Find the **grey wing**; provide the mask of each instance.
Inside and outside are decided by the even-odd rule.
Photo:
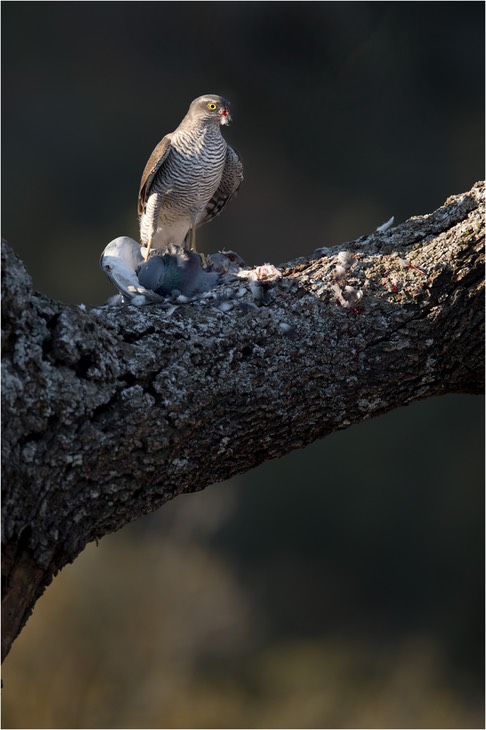
[[[243,179],[243,166],[241,158],[238,151],[228,145],[226,155],[226,160],[220,184],[215,193],[198,219],[196,225],[199,226],[208,222],[219,215],[228,202],[235,196]]]
[[[144,169],[140,184],[138,199],[138,214],[140,215],[144,212],[147,201],[150,195],[152,183],[155,176],[167,158],[171,148],[171,136],[169,133],[160,141],[153,151]]]
[[[160,302],[164,299],[152,291],[148,291],[140,284],[137,274],[137,269],[144,260],[140,250],[140,244],[126,236],[116,238],[107,245],[100,258],[100,266],[125,300],[130,301],[141,294],[150,302]]]

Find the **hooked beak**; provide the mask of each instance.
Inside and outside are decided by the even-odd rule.
[[[220,121],[221,125],[226,125],[230,123],[231,119],[231,117],[229,107],[223,106],[220,113],[221,115],[221,119]]]

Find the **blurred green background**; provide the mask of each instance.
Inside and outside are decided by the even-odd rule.
[[[354,427],[202,493],[180,497],[162,509],[91,546],[49,586],[4,665],[3,728],[348,727],[483,727],[484,587],[483,398],[453,395],[424,401]],[[200,232],[204,251],[233,248],[252,264],[283,261],[363,235],[394,214],[396,221],[431,211],[484,176],[484,3],[250,2],[171,2],[23,3],[2,4],[3,148],[3,234],[25,262],[38,290],[62,301],[98,305],[114,292],[97,265],[100,253],[110,240],[123,233],[137,238],[136,200],[141,172],[156,142],[179,124],[191,100],[202,93],[220,93],[232,101],[233,123],[224,136],[239,149],[245,164],[245,180],[238,196],[221,217]]]

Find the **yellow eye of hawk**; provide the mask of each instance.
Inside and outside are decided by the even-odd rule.
[[[212,111],[217,109],[217,104],[213,102],[209,102],[207,105],[208,109]]]

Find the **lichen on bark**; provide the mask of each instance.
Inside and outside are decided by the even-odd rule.
[[[4,655],[25,622],[38,596],[60,568],[75,558],[88,542],[99,538],[183,492],[196,491],[363,420],[423,397],[452,392],[480,393],[483,389],[484,337],[483,275],[484,257],[484,183],[477,183],[469,192],[449,198],[439,210],[335,248],[324,249],[280,266],[282,277],[264,283],[261,297],[240,281],[226,286],[226,308],[209,298],[177,307],[86,307],[61,304],[35,292],[23,264],[5,243],[2,248],[3,438],[3,561]]]

